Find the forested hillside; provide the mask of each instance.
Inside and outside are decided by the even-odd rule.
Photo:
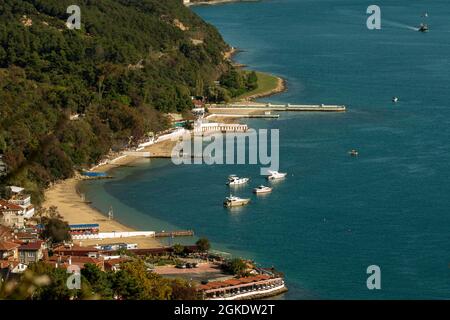
[[[68,16],[65,9],[74,2],[70,0],[0,0],[0,153],[8,167],[9,175],[3,178],[3,184],[10,183],[22,185],[32,192],[36,199],[49,182],[71,176],[74,168],[92,164],[112,148],[122,148],[130,141],[136,141],[147,133],[161,130],[168,126],[164,113],[189,109],[191,105],[191,95],[207,95],[222,99],[243,91],[237,87],[246,85],[223,58],[223,52],[229,48],[214,27],[207,24],[183,5],[181,0],[80,0],[76,2],[81,8],[81,30],[69,30],[65,24]],[[215,88],[212,81],[225,78],[234,88]],[[78,120],[70,122],[69,117],[74,114],[84,115]],[[233,82],[229,75],[238,80]]]

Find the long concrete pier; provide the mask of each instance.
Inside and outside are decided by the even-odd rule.
[[[259,112],[282,111],[312,112],[346,112],[346,106],[342,105],[326,105],[322,104],[318,105],[308,105],[286,104],[275,104],[241,103],[234,103],[232,104],[213,104],[207,107],[210,113],[222,113],[220,112],[228,113],[232,111],[235,112],[240,110],[246,112]]]

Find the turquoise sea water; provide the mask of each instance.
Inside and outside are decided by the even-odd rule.
[[[357,0],[269,0],[256,3],[241,3],[193,8],[199,15],[217,27],[228,43],[244,50],[236,59],[252,68],[277,74],[287,79],[289,91],[266,100],[273,102],[343,104],[348,105],[348,112],[341,114],[283,114],[279,120],[246,120],[252,128],[280,128],[280,170],[289,172],[289,178],[275,185],[272,195],[257,200],[251,193],[251,187],[263,183],[258,166],[243,165],[229,166],[175,166],[166,160],[157,160],[114,171],[116,179],[85,183],[83,189],[96,207],[106,212],[113,204],[117,219],[141,229],[194,229],[199,236],[207,236],[220,249],[254,259],[264,265],[273,265],[284,272],[290,291],[283,297],[289,299],[321,299],[450,298],[450,148],[449,144],[450,128],[450,4],[447,0],[425,1],[377,1],[382,11],[382,31],[369,31],[366,27],[366,8],[373,2]],[[224,182],[230,173],[253,177],[249,186],[239,190],[238,195],[252,197],[253,202],[241,210],[230,212],[222,208],[222,199],[229,194]],[[366,267],[374,264],[381,267],[381,290],[371,291],[366,288]],[[422,22],[421,13],[428,11],[429,34],[423,34],[410,29]],[[359,150],[359,158],[349,158],[347,151],[354,148]],[[391,103],[391,96],[400,96],[399,104]]]

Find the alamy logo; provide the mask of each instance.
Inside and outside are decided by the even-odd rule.
[[[368,289],[370,290],[374,290],[375,289],[380,290],[381,288],[381,271],[379,266],[375,265],[372,265],[367,268],[367,274],[369,274],[370,275],[367,280],[366,284]]]
[[[270,139],[268,134],[269,130],[265,129],[257,130],[250,129],[244,133],[222,133],[205,136],[201,134],[187,135],[183,136],[182,142],[178,143],[172,151],[171,155],[172,161],[175,165],[188,164],[206,164],[210,165],[217,164],[259,164],[266,167],[261,168],[260,175],[268,175],[270,171],[279,171],[279,129],[270,129]],[[270,141],[270,155],[269,152],[269,139]]]
[[[77,30],[81,29],[81,10],[79,6],[75,5],[72,5],[67,8],[67,14],[71,14],[67,20],[66,25],[70,30],[78,29]]]
[[[67,269],[67,273],[71,274],[70,275],[67,279],[66,284],[68,289],[71,290],[77,290],[81,289],[81,278],[80,267],[76,265],[69,265]]]
[[[369,30],[377,30],[381,29],[381,10],[379,6],[375,5],[370,5],[367,9],[366,14],[372,14],[368,17],[366,25]]]

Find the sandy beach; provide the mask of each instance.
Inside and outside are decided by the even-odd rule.
[[[146,230],[135,230],[125,225],[113,220],[109,220],[105,215],[93,208],[81,198],[81,196],[77,191],[77,185],[85,179],[78,175],[72,178],[56,183],[45,192],[45,200],[42,206],[48,208],[51,206],[56,206],[63,219],[70,224],[92,224],[97,223],[100,227],[100,232],[125,231],[148,231]],[[91,245],[118,242],[137,243],[140,248],[146,248],[161,247],[162,245],[157,239],[149,237],[131,237],[127,238],[100,240],[84,240],[79,242],[83,245]],[[151,152],[152,157],[170,157],[171,151],[176,142],[168,140],[146,147],[144,151]],[[106,172],[119,166],[128,165],[142,158],[131,156],[121,156],[109,163],[98,166],[93,171],[101,171]],[[153,232],[158,230],[149,230]]]
[[[77,185],[83,180],[80,176],[68,179],[57,183],[47,190],[45,194],[46,198],[43,204],[44,207],[56,206],[63,219],[70,224],[99,224],[100,228],[100,232],[125,231],[137,231],[114,220],[109,220],[105,215],[93,208],[81,198],[77,191]],[[126,238],[101,240],[88,240],[78,241],[83,245],[92,245],[104,243],[124,242],[131,243],[137,243],[139,247],[149,248],[162,246],[157,239],[149,237],[130,237]]]
[[[123,231],[146,231],[144,230],[135,230],[114,220],[110,220],[102,213],[93,208],[81,198],[77,191],[77,186],[84,178],[79,175],[73,178],[58,182],[46,191],[43,207],[56,206],[63,219],[70,224],[85,224],[96,223],[100,225],[100,232]],[[121,166],[130,165],[134,162],[143,158],[119,153],[117,157],[108,161],[108,162],[94,167],[90,171],[97,172],[107,172],[113,169]],[[170,158],[173,149],[177,142],[172,140],[166,140],[146,147],[141,151],[150,153],[150,158]],[[121,238],[119,242],[137,243],[140,248],[144,248],[159,247],[163,245],[156,239],[149,237],[132,237],[128,238]],[[245,99],[247,101],[262,97],[269,96],[286,90],[284,79],[278,78],[278,82],[277,87],[265,92],[250,96]],[[215,115],[212,120],[227,123],[236,123],[240,117],[239,114],[234,117],[221,116],[220,114]],[[81,241],[82,245],[93,245],[97,244],[118,242],[119,239],[109,239],[105,240],[85,240]],[[225,59],[231,60],[237,50],[231,47],[229,51],[224,53]],[[242,115],[250,113],[248,111],[242,110]]]

